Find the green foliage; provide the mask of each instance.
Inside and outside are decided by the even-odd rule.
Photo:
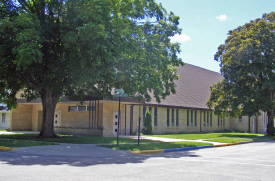
[[[214,57],[216,61],[220,62],[221,70],[224,79],[211,87],[211,95],[207,103],[208,107],[214,109],[215,114],[222,115],[229,110],[231,116],[236,117],[242,113],[252,116],[262,110],[268,114],[269,119],[267,128],[268,134],[273,135],[274,133],[273,129],[274,125],[273,121],[274,113],[275,75],[275,53],[274,49],[275,45],[275,13],[273,12],[269,14],[264,14],[262,18],[252,21],[229,32],[225,43],[219,46],[218,50]]]
[[[152,115],[150,111],[148,109],[145,114],[145,118],[143,126],[144,126],[143,130],[142,131],[143,134],[147,135],[151,135],[153,134],[152,121]]]
[[[171,43],[169,37],[182,31],[178,27],[179,17],[172,13],[167,14],[164,8],[153,1],[144,0],[134,1],[89,0],[85,2],[73,0],[63,1],[20,1],[16,2],[10,1],[0,4],[1,9],[0,30],[0,60],[1,88],[0,97],[7,103],[9,108],[14,107],[16,102],[14,95],[18,90],[24,90],[23,96],[31,100],[41,96],[42,92],[49,89],[53,92],[81,100],[84,94],[89,94],[100,97],[109,96],[112,88],[121,88],[131,96],[140,95],[150,99],[148,91],[153,92],[158,101],[168,95],[175,92],[173,80],[177,80],[176,67],[183,63],[175,56],[180,51],[179,44]],[[154,18],[154,23],[149,21]]]
[[[23,90],[22,96],[29,101],[34,99],[42,98],[43,106],[43,111],[50,111],[52,116],[43,118],[41,133],[48,129],[53,129],[53,126],[44,127],[46,121],[53,122],[53,109],[57,103],[60,96],[65,95],[71,99],[82,101],[85,95],[89,95],[100,98],[107,97],[111,98],[111,92],[113,88],[123,89],[130,96],[138,98],[145,97],[148,102],[151,98],[151,92],[158,102],[171,93],[175,93],[175,85],[173,81],[178,79],[176,72],[178,66],[183,64],[176,54],[180,52],[180,47],[178,43],[171,43],[169,37],[182,32],[178,26],[180,18],[172,13],[168,14],[162,6],[151,0],[122,0],[118,1],[108,0],[89,0],[85,1],[71,0],[62,1],[58,0],[37,1],[31,0],[27,1],[23,0],[13,1],[9,0],[0,3],[0,102],[6,103],[9,109],[16,107],[16,94],[19,90]]]

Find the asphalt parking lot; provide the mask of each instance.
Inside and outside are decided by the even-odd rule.
[[[19,152],[0,152],[0,170],[1,168],[0,180],[97,180],[192,180],[273,180],[275,177],[275,159],[274,155],[275,145],[275,141],[267,141],[246,144],[197,150],[147,155],[135,155],[127,151],[112,150],[91,145],[64,144],[58,145],[21,148]]]

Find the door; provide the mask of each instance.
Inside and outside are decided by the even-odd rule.
[[[54,120],[54,126],[60,126],[61,124],[61,111],[55,111]]]
[[[114,111],[113,114],[113,136],[117,136],[118,126],[118,111]]]

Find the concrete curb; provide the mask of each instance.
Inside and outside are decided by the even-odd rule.
[[[0,146],[0,150],[5,151],[19,151],[19,149],[17,148],[8,147]]]
[[[199,149],[209,148],[214,147],[218,147],[229,146],[243,144],[255,142],[258,142],[256,141],[250,141],[246,142],[241,142],[231,143],[216,145],[199,146],[195,147],[188,147],[178,148],[170,149],[156,150],[152,150],[136,151],[130,151],[131,153],[136,154],[149,154],[164,153],[168,152],[185,151]]]

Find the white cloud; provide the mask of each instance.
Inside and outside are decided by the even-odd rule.
[[[172,37],[170,37],[171,42],[183,42],[191,40],[190,36],[186,35],[182,33],[179,35],[180,34],[176,34]]]
[[[225,21],[227,18],[227,16],[225,15],[219,15],[221,16],[216,16],[216,20],[217,19],[221,21]]]

